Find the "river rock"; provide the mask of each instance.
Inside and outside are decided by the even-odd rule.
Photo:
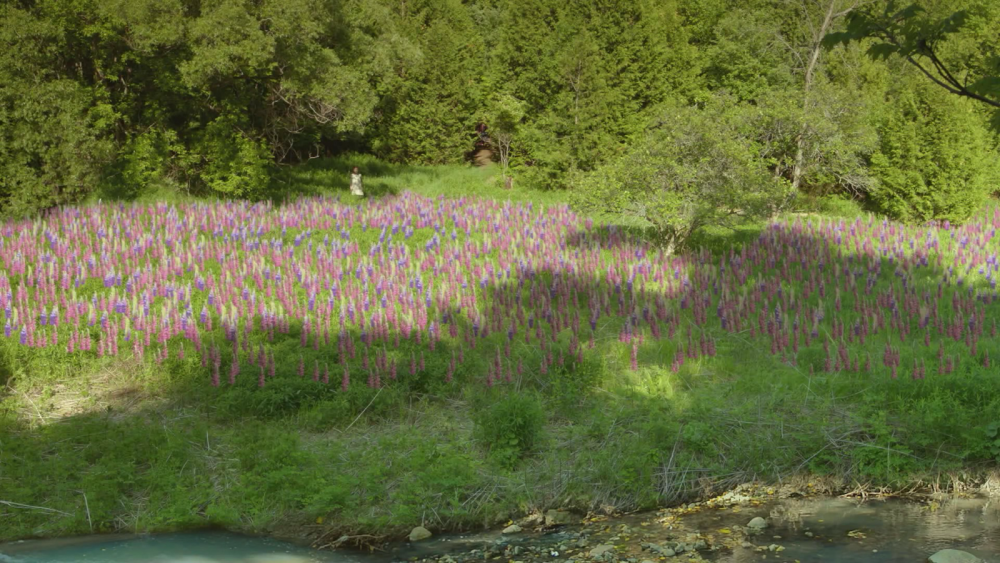
[[[970,553],[958,550],[950,549],[946,549],[935,553],[927,559],[927,563],[983,563],[982,559]]]
[[[747,525],[751,530],[758,531],[765,529],[768,525],[765,519],[761,517],[755,517]]]
[[[548,526],[572,524],[574,520],[574,518],[572,514],[568,512],[559,510],[548,510],[545,515],[545,525]]]
[[[615,548],[613,545],[603,544],[597,546],[589,551],[589,556],[595,559],[604,557],[604,555],[615,550]]]
[[[519,533],[523,530],[519,525],[513,524],[503,529],[502,534],[514,534]]]
[[[418,526],[413,529],[410,533],[408,537],[410,542],[416,542],[424,540],[429,538],[433,535],[431,532],[422,526]]]
[[[653,552],[661,556],[666,557],[673,557],[676,553],[672,548],[653,543],[647,543],[641,545],[642,548]]]

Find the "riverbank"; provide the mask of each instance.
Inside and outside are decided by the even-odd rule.
[[[154,556],[158,561],[326,563],[389,563],[400,562],[443,563],[469,563],[487,560],[580,563],[632,563],[681,561],[722,563],[820,561],[831,563],[909,563],[925,560],[930,553],[959,549],[990,561],[1000,560],[1000,508],[992,497],[937,494],[922,500],[837,498],[821,495],[802,494],[787,485],[775,488],[745,485],[703,502],[668,509],[610,517],[594,515],[580,518],[560,509],[529,517],[492,531],[436,535],[418,542],[394,541],[360,550],[345,544],[328,551],[312,551],[296,544],[213,531],[116,537],[102,536],[0,545],[0,554],[6,554],[15,563],[70,563],[97,558],[106,563],[141,561]]]
[[[553,509],[584,517],[617,515],[705,499],[753,477],[752,462],[773,482],[773,496],[764,493],[755,500],[801,496],[852,494],[861,497],[896,495],[930,499],[935,492],[986,493],[998,490],[998,479],[987,467],[899,473],[893,481],[865,481],[828,471],[807,477],[792,472],[832,443],[820,441],[830,430],[772,408],[756,409],[759,400],[734,404],[706,389],[688,393],[702,408],[684,418],[684,427],[665,405],[597,387],[567,403],[540,396],[545,418],[537,445],[512,467],[497,460],[477,437],[476,411],[503,396],[469,399],[419,395],[393,398],[389,389],[357,400],[355,410],[340,418],[322,418],[322,405],[303,407],[283,417],[229,419],[219,398],[205,402],[166,395],[155,378],[104,369],[104,379],[79,387],[66,385],[45,393],[20,395],[19,420],[33,423],[5,426],[4,445],[5,463],[5,498],[28,498],[36,508],[4,508],[3,540],[109,532],[157,532],[217,526],[244,533],[263,534],[318,546],[372,546],[403,538],[418,524],[438,533],[504,528],[508,522]],[[727,465],[695,466],[691,448],[698,445],[682,428],[701,425],[721,446]],[[294,387],[272,396],[294,400]]]

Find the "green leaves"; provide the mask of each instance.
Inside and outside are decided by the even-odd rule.
[[[960,224],[981,206],[1000,180],[1000,167],[996,161],[995,142],[981,116],[970,111],[965,102],[925,82],[917,82],[915,77],[901,83],[889,93],[892,104],[884,122],[879,126],[880,146],[871,158],[870,170],[879,183],[877,189],[872,190],[871,200],[879,210],[893,217],[909,221],[944,219]]]
[[[869,55],[876,59],[886,60],[892,55],[900,52],[900,48],[897,46],[890,43],[875,43],[867,51]]]
[[[779,207],[791,191],[788,182],[770,172],[765,165],[768,149],[764,141],[775,132],[772,128],[775,123],[763,108],[737,102],[729,95],[711,98],[704,108],[690,107],[673,108],[664,114],[659,125],[648,133],[630,151],[589,174],[578,176],[574,184],[574,204],[585,210],[619,215],[653,228],[670,248],[682,247],[701,227],[712,226],[730,227],[769,216]]]
[[[532,450],[540,439],[545,417],[541,402],[538,397],[529,392],[519,392],[513,391],[502,396],[499,400],[488,407],[477,412],[474,418],[476,437],[489,451],[494,460],[501,466],[508,469],[513,468],[521,458]]]
[[[0,209],[7,216],[27,216],[47,207],[73,202],[86,193],[97,180],[102,167],[111,158],[111,145],[108,139],[110,107],[97,101],[92,91],[69,80],[40,81],[11,80],[0,86]]]
[[[315,0],[197,0],[193,2],[140,0],[56,0],[0,8],[0,83],[7,87],[0,109],[7,134],[24,127],[25,134],[0,142],[0,167],[6,172],[0,182],[0,197],[6,214],[29,214],[51,205],[74,202],[96,189],[118,197],[132,197],[150,184],[179,183],[196,193],[217,192],[240,197],[259,197],[270,176],[271,163],[304,160],[324,140],[358,136],[371,124],[382,85],[404,69],[400,62],[414,59],[406,52],[412,45],[396,33],[396,22],[378,0],[355,0],[346,5]],[[40,98],[46,99],[46,106],[33,104]]]
[[[982,56],[978,51],[967,51],[964,56],[965,60],[957,63],[954,56],[948,57],[942,54],[951,50],[949,40],[969,28],[974,14],[969,10],[958,10],[943,17],[928,13],[920,4],[911,4],[899,10],[895,1],[889,0],[881,11],[874,6],[856,10],[849,17],[847,30],[827,34],[822,43],[829,48],[842,44],[877,41],[869,46],[867,52],[873,59],[886,60],[895,55],[903,57],[929,79],[953,94],[974,99],[1000,109],[1000,101],[993,72],[975,75],[983,70],[974,61]],[[970,75],[974,77],[970,87],[968,79]]]
[[[987,76],[976,81],[969,86],[968,89],[973,92],[986,96],[1000,98],[1000,77],[996,76]]]
[[[985,430],[986,448],[990,455],[1000,463],[1000,422],[995,421],[986,425]]]

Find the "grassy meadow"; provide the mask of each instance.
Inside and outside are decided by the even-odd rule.
[[[284,170],[273,185],[273,201],[260,204],[197,201],[166,191],[126,203],[98,203],[0,227],[5,336],[0,343],[0,501],[0,540],[97,532],[181,529],[208,525],[318,539],[346,534],[396,535],[422,523],[432,530],[492,526],[527,512],[561,506],[583,511],[626,511],[677,503],[751,480],[774,482],[800,477],[868,490],[980,484],[1000,460],[1000,340],[996,335],[997,210],[987,209],[966,225],[896,225],[839,202],[813,202],[813,210],[740,232],[708,231],[690,253],[667,257],[636,228],[576,215],[566,207],[564,193],[499,189],[496,169],[396,166],[360,157],[316,161]],[[349,198],[346,170],[360,166],[368,194],[363,202]]]

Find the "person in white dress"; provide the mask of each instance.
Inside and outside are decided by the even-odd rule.
[[[352,170],[350,177],[350,191],[353,196],[364,196],[362,188],[362,176],[357,165]]]

